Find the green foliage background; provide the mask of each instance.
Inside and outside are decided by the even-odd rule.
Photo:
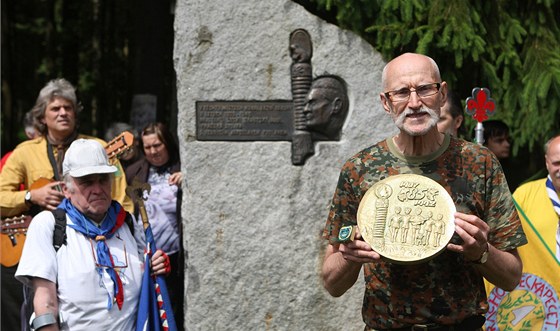
[[[157,96],[157,120],[165,122],[173,129],[176,124],[176,105],[175,76],[173,66],[173,42],[174,0],[87,0],[81,1],[59,0],[26,1],[14,0],[1,0],[1,100],[0,135],[2,155],[25,139],[22,124],[25,113],[33,107],[39,91],[48,81],[60,77],[67,78],[77,89],[77,96],[84,108],[79,117],[79,132],[102,137],[105,130],[113,121],[129,122],[132,100],[135,95],[148,94]]]
[[[324,19],[359,34],[388,60],[404,52],[417,52],[429,55],[438,62],[443,77],[460,98],[467,99],[474,87],[488,87],[497,103],[495,119],[502,119],[510,126],[514,144],[513,151],[524,162],[522,178],[544,166],[541,145],[551,136],[560,133],[560,0],[294,0]],[[1,73],[2,87],[0,132],[2,152],[13,149],[23,138],[19,135],[24,114],[31,108],[39,90],[50,79],[63,76],[76,85],[85,111],[81,115],[81,132],[99,136],[112,121],[128,121],[132,95],[148,93],[158,95],[158,120],[172,122],[176,115],[176,107],[172,58],[173,40],[173,0],[152,1],[146,0],[92,0],[82,1],[60,0],[29,1],[1,0],[2,69]],[[476,121],[467,116],[467,128],[471,133]]]
[[[543,143],[552,136],[560,133],[560,28],[560,1],[556,0],[470,0],[319,0],[297,1],[308,8],[313,7],[325,17],[330,18],[340,27],[349,29],[362,36],[388,60],[405,52],[417,52],[431,56],[439,65],[442,76],[463,100],[470,96],[474,87],[488,87],[491,91],[492,97],[496,102],[496,112],[492,119],[503,119],[510,127],[513,140],[513,154],[517,155],[521,148],[530,152],[536,148],[540,149]],[[476,122],[467,116],[467,125],[470,133]]]

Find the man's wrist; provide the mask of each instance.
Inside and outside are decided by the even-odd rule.
[[[478,259],[473,261],[469,261],[469,263],[475,264],[479,264],[480,265],[486,263],[488,258],[490,245],[487,241],[486,247],[484,251]]]
[[[53,313],[47,313],[36,317],[32,320],[31,325],[32,329],[36,331],[46,326],[47,326],[58,323]]]
[[[32,203],[31,199],[32,199],[31,191],[29,190],[28,190],[25,195],[24,198],[25,202],[27,205],[31,205]]]

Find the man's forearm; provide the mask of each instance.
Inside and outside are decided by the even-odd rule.
[[[53,282],[40,278],[33,278],[33,286],[35,290],[33,301],[34,310],[35,314],[35,318],[50,314],[58,321],[58,302],[56,286]],[[46,325],[40,328],[40,331],[55,331],[59,330],[58,322]]]
[[[322,277],[324,286],[331,295],[337,297],[342,295],[355,284],[360,272],[362,265],[361,263],[346,260],[343,256],[333,245],[329,245],[322,268]]]
[[[511,251],[501,251],[490,245],[489,248],[489,254],[488,261],[482,265],[478,266],[479,270],[486,279],[497,287],[501,288],[507,291],[511,291],[518,285],[522,275],[522,262],[516,249]]]

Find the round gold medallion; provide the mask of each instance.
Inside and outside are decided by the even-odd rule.
[[[366,193],[360,203],[357,216],[358,227],[363,238],[373,249],[386,259],[392,262],[402,264],[412,264],[422,262],[432,258],[443,251],[454,234],[454,214],[456,209],[452,199],[445,189],[435,181],[427,177],[413,174],[402,174],[389,177],[374,184]]]

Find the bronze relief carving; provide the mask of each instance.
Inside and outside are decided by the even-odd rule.
[[[348,99],[346,82],[340,77],[335,75],[322,75],[313,79],[311,59],[313,54],[313,47],[309,33],[303,29],[296,29],[290,34],[288,47],[292,61],[290,68],[292,100],[267,100],[263,101],[235,100],[196,101],[196,138],[201,141],[292,141],[292,165],[303,165],[308,157],[314,154],[314,141],[335,141],[340,139],[341,130],[348,113]]]
[[[311,88],[306,98],[306,104],[304,110],[306,127],[312,132],[313,140],[339,140],[342,127],[347,116],[348,112],[349,104],[345,82],[340,77],[332,75],[325,75],[314,78]]]
[[[294,131],[292,137],[292,163],[295,165],[300,165],[304,163],[306,158],[313,154],[313,143],[311,135],[307,130],[304,110],[306,102],[306,97],[311,86],[312,80],[312,68],[311,64],[312,50],[312,45],[309,33],[302,29],[297,29],[290,34],[289,47],[290,55],[292,59],[291,70],[291,78],[292,94],[294,110]]]
[[[358,214],[358,227],[363,238],[372,248],[386,259],[395,263],[410,264],[426,261],[436,256],[444,250],[454,234],[454,218],[455,206],[452,199],[446,190],[439,184],[428,177],[412,174],[402,174],[389,177],[376,183],[367,191],[359,205]]]

